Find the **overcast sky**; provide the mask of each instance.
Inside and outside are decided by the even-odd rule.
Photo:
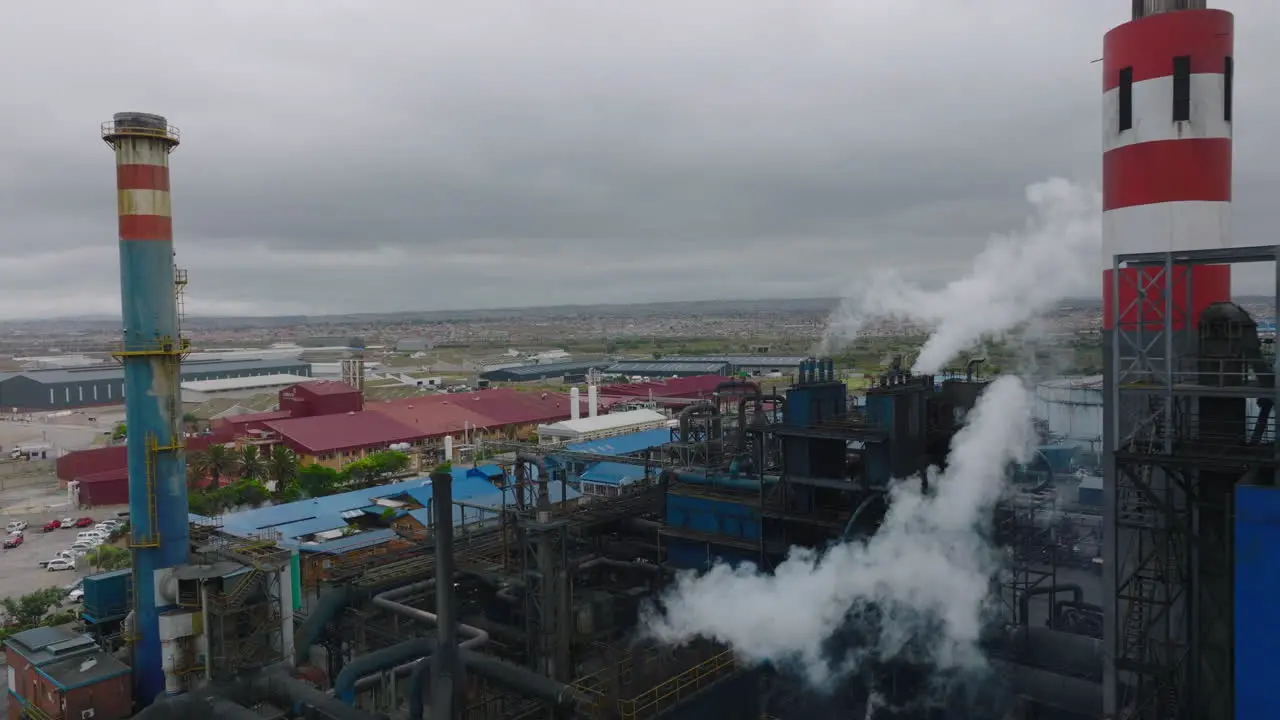
[[[165,114],[184,134],[172,162],[177,262],[190,270],[189,310],[202,313],[316,313],[746,297],[835,295],[862,273],[895,266],[927,283],[959,274],[992,234],[1021,227],[1028,212],[1023,187],[1054,175],[1096,185],[1099,176],[1101,37],[1127,16],[1129,0],[776,0],[434,0],[63,1],[7,4],[0,12],[5,137],[0,156],[0,317],[119,311],[113,158],[99,137],[99,124],[123,109]],[[1280,99],[1273,70],[1280,61],[1280,2],[1230,0],[1237,17],[1236,238],[1241,245],[1272,242],[1280,184]]]

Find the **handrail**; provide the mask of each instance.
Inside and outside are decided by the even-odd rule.
[[[736,659],[733,651],[729,650],[720,653],[705,661],[663,682],[631,699],[619,701],[618,706],[622,720],[636,720],[641,717],[655,716],[687,699],[711,684],[733,672],[736,668]]]
[[[178,128],[168,125],[162,128],[131,125],[126,122],[112,120],[102,123],[101,128],[102,137],[109,142],[114,138],[125,136],[144,137],[166,140],[176,145],[180,142],[181,135]]]

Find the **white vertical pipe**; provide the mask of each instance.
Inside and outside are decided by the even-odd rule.
[[[598,413],[598,389],[596,385],[592,384],[588,386],[588,409],[589,417],[596,417]]]
[[[572,387],[569,392],[570,406],[570,420],[578,420],[580,417],[580,391],[578,387]]]
[[[444,462],[452,462],[453,458],[453,436],[444,436]]]

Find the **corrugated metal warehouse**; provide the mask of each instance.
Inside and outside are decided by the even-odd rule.
[[[479,378],[493,381],[514,382],[522,382],[540,380],[585,374],[591,370],[603,370],[614,363],[610,360],[603,360],[532,364],[510,367],[491,368],[480,373]]]
[[[669,361],[623,361],[606,368],[605,373],[629,376],[654,378],[671,377],[686,377],[708,375],[726,375],[729,369],[728,363],[721,362]]]
[[[0,407],[29,411],[61,409],[117,404],[123,402],[124,374],[121,366],[39,370],[0,374]],[[310,364],[296,359],[273,359],[269,360],[215,360],[183,361],[181,381],[192,381],[278,374],[289,374],[310,377]]]
[[[801,356],[728,355],[719,355],[715,356],[669,356],[661,358],[663,362],[700,363],[725,363],[737,371],[744,371],[756,374],[766,374],[775,372],[785,374],[791,374],[797,372],[801,363],[808,358]]]

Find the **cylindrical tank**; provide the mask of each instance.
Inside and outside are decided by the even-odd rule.
[[[594,384],[588,385],[588,417],[596,417],[598,414],[598,387]]]
[[[570,412],[570,419],[575,420],[579,419],[581,410],[580,403],[580,392],[579,388],[575,386],[570,388],[569,394]]]
[[[1043,382],[1036,386],[1035,416],[1046,422],[1053,436],[1089,444],[1095,450],[1102,437],[1103,423],[1103,375],[1055,379]]]

